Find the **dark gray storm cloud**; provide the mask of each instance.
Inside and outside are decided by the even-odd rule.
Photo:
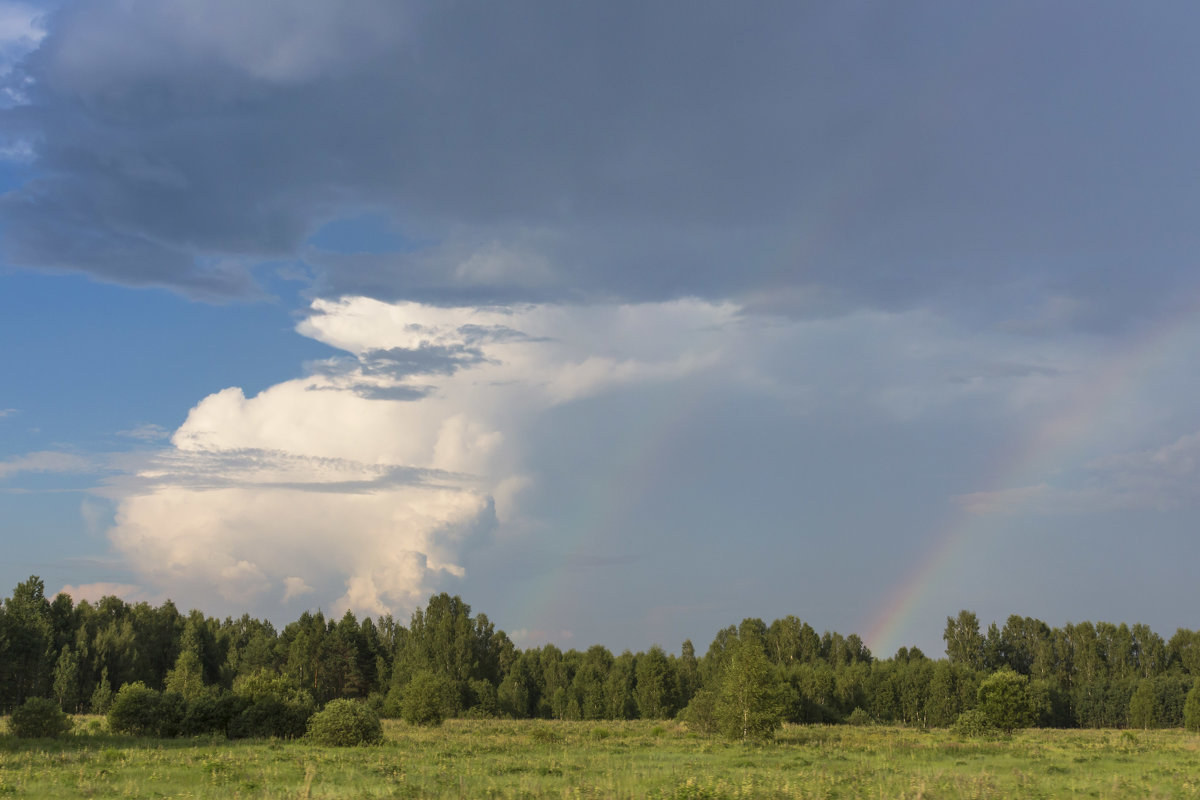
[[[1193,155],[1200,127],[1194,5],[1157,6],[1152,14],[1128,4],[796,3],[345,3],[95,2],[68,4],[46,21],[48,36],[7,80],[22,81],[29,103],[3,112],[5,137],[33,145],[36,178],[0,199],[6,259],[29,268],[81,271],[125,285],[159,285],[208,299],[254,296],[263,262],[302,258],[314,272],[316,292],[451,302],[505,302],[562,298],[772,297],[772,310],[808,313],[866,305],[894,308],[945,302],[1036,333],[1049,304],[1068,297],[1062,326],[1103,326],[1159,306],[1183,285],[1200,237],[1200,163]],[[378,213],[415,246],[399,253],[331,253],[304,244],[324,222],[366,212]]]

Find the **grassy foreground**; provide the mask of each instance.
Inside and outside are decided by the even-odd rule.
[[[132,739],[104,734],[98,719],[77,724],[77,733],[56,741],[23,741],[0,735],[0,798],[670,798],[1050,798],[1095,797],[1200,798],[1200,736],[1179,731],[1025,731],[1005,740],[964,741],[945,731],[927,732],[900,728],[786,727],[774,743],[752,747],[692,735],[672,723],[601,723],[477,721],[453,720],[438,729],[415,729],[400,723],[385,723],[388,741],[382,746],[345,749],[317,747],[295,742]]]

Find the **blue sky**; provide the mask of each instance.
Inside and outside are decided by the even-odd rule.
[[[989,622],[1017,612],[1057,624],[1091,618],[1193,628],[1200,421],[1194,354],[1200,342],[1200,174],[1193,6],[997,4],[614,3],[180,2],[0,3],[0,342],[0,586],[37,574],[80,597],[121,596],[288,621],[307,608],[405,616],[434,590],[458,593],[525,644],[704,647],[719,628],[750,616],[798,615],[818,628],[859,633],[879,656],[909,644],[939,654],[945,617],[967,607]]]

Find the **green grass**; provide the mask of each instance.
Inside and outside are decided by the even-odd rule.
[[[76,733],[58,740],[24,741],[0,735],[0,799],[17,798],[660,798],[664,800],[703,800],[726,798],[1200,798],[1200,736],[1179,731],[1025,731],[1005,740],[962,740],[947,732],[897,728],[786,727],[775,742],[757,747],[696,736],[671,723],[519,722],[451,720],[438,729],[416,729],[397,722],[385,722],[386,743],[377,747],[323,748],[296,742],[138,739],[108,735],[94,717],[77,726]]]

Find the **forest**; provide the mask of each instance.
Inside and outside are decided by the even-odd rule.
[[[124,686],[178,701],[180,718],[201,699],[213,706],[226,697],[271,694],[312,709],[338,699],[362,700],[382,716],[435,722],[447,717],[586,720],[681,719],[702,731],[729,698],[767,714],[766,723],[887,723],[918,727],[946,727],[993,696],[1002,697],[1014,727],[1155,728],[1184,726],[1186,707],[1200,704],[1200,631],[1179,629],[1167,640],[1144,625],[1081,622],[1053,628],[1041,620],[1014,615],[983,630],[975,614],[965,610],[946,620],[944,657],[932,658],[916,648],[901,648],[889,658],[875,658],[857,635],[822,632],[793,615],[767,623],[754,617],[718,631],[702,655],[686,640],[675,655],[656,645],[643,652],[615,654],[602,645],[564,651],[552,644],[524,650],[456,595],[436,594],[404,624],[390,617],[359,619],[349,612],[337,619],[307,612],[278,631],[270,622],[249,617],[215,619],[195,610],[182,614],[172,602],[130,604],[115,596],[75,603],[66,593],[47,599],[42,579],[32,576],[0,603],[0,714],[10,713],[30,697],[50,698],[68,713],[106,713]]]

